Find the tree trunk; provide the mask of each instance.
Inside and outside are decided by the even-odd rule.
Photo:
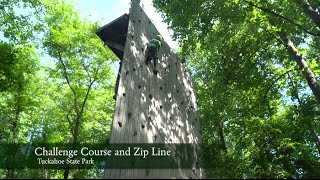
[[[68,179],[69,171],[71,169],[67,168],[66,168],[64,172],[64,179]]]
[[[311,127],[311,131],[313,132],[311,132],[315,143],[319,153],[320,153],[320,140],[318,135],[314,127]]]
[[[311,70],[308,66],[306,62],[303,58],[301,54],[299,54],[297,50],[291,41],[287,36],[285,33],[279,33],[281,40],[286,47],[289,53],[297,63],[303,72],[308,83],[308,84],[312,91],[318,102],[320,102],[320,87],[316,80],[315,76]],[[303,6],[304,11],[305,11],[319,28],[320,28],[320,17],[314,9],[310,6],[306,0],[295,0],[295,2]],[[268,9],[260,7],[256,5],[251,2],[244,0],[247,3],[251,6],[255,7],[261,10],[272,14],[278,17],[280,17],[292,23],[292,21]],[[274,24],[270,19],[270,24]],[[300,24],[297,26],[301,28]],[[298,24],[293,23],[296,25]]]
[[[223,122],[218,122],[218,126],[217,129],[220,140],[221,146],[224,152],[227,153],[227,147],[225,142],[224,133],[223,126]]]
[[[15,117],[13,123],[13,141],[14,145],[16,143],[17,133],[17,126],[18,122],[21,109],[21,97],[22,85],[19,81],[18,85],[16,99],[16,108]]]
[[[12,169],[8,169],[7,174],[7,179],[15,179],[14,172],[14,170]]]
[[[12,131],[13,137],[12,141],[14,145],[15,144],[16,144],[17,135],[17,131],[19,118],[21,111],[21,100],[22,86],[21,82],[18,82],[17,93],[16,98],[15,117],[12,123],[13,127]],[[15,179],[15,170],[13,169],[8,169],[7,174],[7,178],[10,179]],[[14,158],[16,157],[12,157],[10,158]]]
[[[301,6],[303,10],[305,13],[306,14],[310,17],[315,24],[320,28],[320,16],[315,9],[312,8],[310,4],[309,4],[307,0],[295,0],[296,3]]]
[[[316,79],[314,74],[308,66],[306,62],[303,58],[301,54],[299,54],[297,50],[291,41],[286,35],[287,34],[282,33],[280,36],[286,47],[288,52],[293,58],[302,70],[304,74],[309,86],[318,102],[320,102],[320,87]]]

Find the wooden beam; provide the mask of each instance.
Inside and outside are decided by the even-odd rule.
[[[110,41],[106,41],[105,40],[104,45],[107,45],[114,48],[123,52],[124,50],[124,46],[120,45]]]

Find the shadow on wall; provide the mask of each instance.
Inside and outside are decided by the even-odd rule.
[[[122,87],[124,92],[118,92],[120,101],[128,102],[128,106],[139,107],[136,111],[128,113],[132,114],[139,112],[141,113],[135,116],[145,117],[140,126],[144,129],[147,125],[147,129],[152,129],[149,120],[151,120],[165,136],[167,142],[178,143],[196,143],[198,140],[194,133],[197,120],[195,99],[191,84],[190,77],[186,75],[186,71],[184,65],[180,63],[172,52],[164,51],[166,47],[166,42],[158,54],[159,60],[158,64],[159,74],[153,74],[153,63],[145,64],[145,56],[146,42],[142,44],[144,38],[148,39],[143,33],[136,39],[133,37],[129,37],[130,43],[128,62],[121,72]],[[133,96],[125,96],[129,93],[133,94]],[[151,138],[148,142],[154,142]],[[122,126],[123,122],[120,123]]]
[[[200,143],[199,122],[197,118],[197,109],[195,96],[192,87],[191,79],[188,75],[185,66],[170,49],[167,43],[163,41],[163,45],[158,53],[158,58],[157,67],[158,73],[154,73],[154,67],[153,63],[145,64],[145,58],[147,45],[151,39],[155,37],[159,33],[140,6],[133,6],[130,12],[127,36],[125,44],[119,83],[116,100],[116,104],[110,143],[164,143],[169,145],[176,143],[190,143],[194,145],[194,156],[198,159],[197,155],[199,149],[198,144]],[[193,171],[183,172],[179,170],[174,177],[188,178],[190,177],[197,178],[189,174],[195,175]]]

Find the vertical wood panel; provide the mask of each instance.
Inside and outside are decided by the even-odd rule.
[[[190,77],[185,70],[185,65],[180,63],[178,58],[170,49],[165,41],[158,54],[157,70],[159,70],[158,76],[153,73],[154,67],[152,62],[145,66],[145,54],[147,43],[159,33],[151,21],[140,6],[138,0],[132,0],[132,5],[130,10],[128,30],[123,59],[120,81],[116,101],[115,113],[112,125],[110,143],[193,143],[196,145],[200,143],[199,124],[196,108],[196,101]],[[146,178],[150,179],[159,178],[197,178],[201,177],[201,173],[197,172],[199,176],[195,176],[191,169],[106,169],[104,178]],[[193,152],[197,157],[197,150]]]

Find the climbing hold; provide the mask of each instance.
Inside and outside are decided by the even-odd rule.
[[[138,135],[137,134],[136,130],[134,133],[134,136]]]
[[[179,93],[179,90],[175,91],[178,93]]]
[[[141,87],[141,85],[138,85],[139,90]]]
[[[154,75],[156,75],[160,72],[157,70],[155,70],[153,71]]]
[[[160,104],[160,109],[162,109],[163,108]]]
[[[176,67],[177,66],[177,62],[175,62]]]
[[[160,85],[160,90],[162,90],[162,87]]]
[[[189,89],[188,93],[190,94],[188,95],[189,97],[192,93]]]
[[[152,95],[150,93],[149,95],[150,101],[152,99]]]
[[[136,70],[136,68],[133,68],[134,73]]]
[[[139,24],[141,22],[140,18],[139,20]]]
[[[188,110],[188,114],[190,114],[190,110]]]
[[[128,113],[128,118],[131,118],[132,114],[133,113]]]
[[[170,101],[173,99],[170,97],[169,100]]]
[[[157,135],[154,135],[154,139],[156,140],[157,139]]]
[[[181,104],[182,105],[185,103],[182,101]]]
[[[123,94],[124,98],[126,94],[124,92]]]
[[[144,48],[141,48],[142,51],[144,51]]]
[[[141,127],[143,130],[145,127],[145,125],[142,124]]]
[[[119,122],[118,123],[119,127],[122,127],[122,122],[117,121]]]
[[[126,75],[130,74],[129,73],[128,69],[126,72]]]

